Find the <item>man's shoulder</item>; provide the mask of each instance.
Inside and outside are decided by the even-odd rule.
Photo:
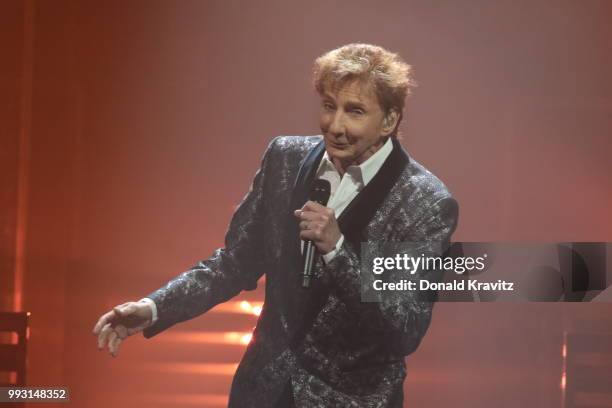
[[[400,179],[401,186],[413,199],[415,198],[420,201],[432,203],[448,198],[452,198],[452,195],[447,186],[433,173],[422,164],[410,157],[409,162],[404,171]]]
[[[297,154],[304,154],[304,155],[321,142],[324,138],[320,135],[315,135],[311,136],[278,136],[273,139],[270,144],[270,148],[281,152]]]
[[[414,239],[432,228],[450,228],[451,234],[457,223],[459,206],[457,201],[447,187],[440,179],[424,166],[414,159],[410,158],[409,162],[402,173],[394,189],[395,194],[391,194],[395,202],[399,204],[401,221],[398,225],[412,226],[410,230],[410,239]],[[426,229],[420,228],[426,224]]]

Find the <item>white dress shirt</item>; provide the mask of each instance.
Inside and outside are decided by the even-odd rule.
[[[349,204],[358,194],[373,178],[378,172],[392,151],[393,147],[391,138],[388,138],[384,145],[370,157],[365,161],[359,165],[349,166],[346,170],[345,174],[341,176],[330,159],[326,151],[317,169],[316,178],[321,178],[329,181],[331,188],[330,197],[326,207],[334,209],[336,219],[339,217]],[[323,259],[325,263],[330,262],[335,256],[342,245],[345,237],[341,235],[334,249],[328,253],[323,255]],[[150,298],[143,298],[139,302],[145,303],[151,308],[152,314],[152,323],[157,322],[157,309],[155,303]]]

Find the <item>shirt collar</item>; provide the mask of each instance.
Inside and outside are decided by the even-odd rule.
[[[393,150],[393,146],[391,138],[389,136],[383,146],[364,162],[357,166],[349,166],[347,172],[351,171],[352,176],[360,176],[364,186],[368,184],[377,173]],[[329,157],[329,156],[326,150],[318,168],[317,173],[320,176],[327,168],[337,172],[335,167]]]

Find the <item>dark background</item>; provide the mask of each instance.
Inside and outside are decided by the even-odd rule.
[[[414,68],[419,86],[407,104],[402,140],[409,153],[444,180],[460,203],[460,223],[454,240],[534,242],[612,241],[611,201],[612,147],[612,2],[608,1],[265,1],[129,1],[3,0],[0,15],[0,309],[32,312],[27,384],[70,386],[73,407],[223,406],[244,346],[214,341],[215,332],[250,332],[257,318],[220,308],[147,341],[139,336],[125,343],[117,360],[97,351],[91,330],[99,315],[118,303],[142,297],[220,246],[233,209],[247,190],[267,143],[276,135],[318,134],[318,100],[310,81],[313,60],[325,51],[350,42],[374,43],[400,53]],[[432,325],[420,349],[407,360],[406,407],[562,406],[563,333],[612,333],[612,308],[607,304],[445,304],[437,304]],[[580,397],[612,407],[612,400],[593,391]],[[582,377],[597,382],[611,371],[604,367]],[[264,288],[239,297],[261,302]],[[600,354],[594,361],[611,361],[609,354]]]

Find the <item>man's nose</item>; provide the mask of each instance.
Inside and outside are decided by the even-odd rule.
[[[329,132],[337,136],[341,136],[344,135],[345,131],[345,127],[344,118],[343,114],[341,112],[337,111],[334,115],[332,119],[332,121],[329,128]]]

